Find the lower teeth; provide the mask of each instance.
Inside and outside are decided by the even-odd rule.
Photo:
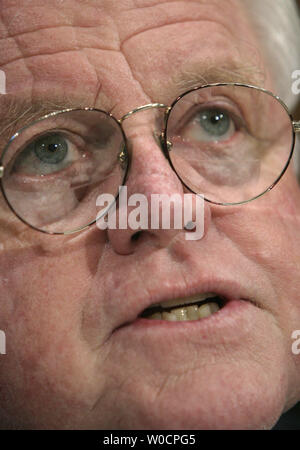
[[[173,309],[169,312],[158,312],[151,315],[146,318],[156,320],[179,321],[185,321],[198,320],[209,316],[218,311],[220,308],[218,304],[214,302],[210,302],[204,304],[199,307],[195,305]]]

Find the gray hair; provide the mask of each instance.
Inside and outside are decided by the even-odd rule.
[[[276,94],[280,96],[290,109],[300,104],[300,94],[296,95],[292,92],[292,85],[295,80],[292,79],[292,73],[296,70],[300,70],[300,21],[299,10],[295,0],[242,0],[254,26],[261,45],[265,59],[271,68],[272,72],[271,74],[276,87]],[[300,146],[298,142],[295,152],[294,160],[299,179],[300,181]]]
[[[272,76],[276,86],[277,93],[287,104],[292,109],[299,100],[299,97],[292,93],[292,74],[296,69],[300,70],[300,19],[297,5],[294,0],[242,0],[249,14],[261,44],[264,56],[272,70]]]

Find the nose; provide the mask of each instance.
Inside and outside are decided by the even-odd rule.
[[[127,226],[123,228],[108,229],[108,238],[116,253],[125,255],[133,253],[141,243],[150,242],[158,248],[167,247],[176,238],[181,236],[183,240],[186,233],[182,222],[180,228],[174,222],[175,208],[184,221],[185,213],[183,209],[185,204],[184,196],[187,192],[176,174],[171,167],[167,158],[162,150],[159,140],[156,136],[160,134],[164,123],[158,119],[157,112],[145,111],[124,122],[123,127],[129,143],[131,157],[129,173],[126,184],[125,195],[118,200],[117,213],[118,218],[127,216]],[[204,201],[202,213],[204,220],[204,235],[207,231],[210,220],[210,208],[208,203]],[[189,194],[192,201],[190,213],[193,222],[199,219],[197,211],[196,195]],[[164,215],[170,213],[170,226],[162,223]],[[166,199],[166,203],[158,202],[158,198],[162,196]],[[163,211],[164,206],[174,205],[167,211]]]

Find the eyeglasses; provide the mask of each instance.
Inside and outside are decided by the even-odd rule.
[[[164,125],[159,138],[162,151],[180,180],[187,189],[196,194],[203,194],[206,201],[219,205],[235,205],[249,202],[261,196],[272,189],[282,177],[292,158],[296,133],[300,132],[300,122],[294,121],[283,101],[267,90],[253,86],[236,83],[217,83],[194,88],[181,95],[169,106],[157,103],[142,106],[131,111],[118,120],[111,114],[95,108],[71,109],[51,113],[22,128],[12,136],[2,153],[0,160],[1,190],[9,206],[18,218],[34,229],[51,234],[68,234],[82,230],[94,223],[99,215],[96,204],[97,197],[104,193],[113,194],[115,202],[118,196],[118,187],[126,183],[130,165],[130,151],[122,123],[138,111],[156,108],[164,108]]]

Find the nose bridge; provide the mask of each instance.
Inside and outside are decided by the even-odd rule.
[[[127,140],[130,157],[130,173],[128,173],[127,184],[130,190],[144,191],[147,195],[159,187],[164,192],[181,192],[182,188],[181,183],[166,159],[166,154],[163,137],[164,120],[171,107],[161,103],[153,103],[140,106],[125,114],[119,121],[124,130]],[[142,114],[135,117],[133,121],[126,120],[140,111]],[[159,114],[160,111],[166,115]]]

